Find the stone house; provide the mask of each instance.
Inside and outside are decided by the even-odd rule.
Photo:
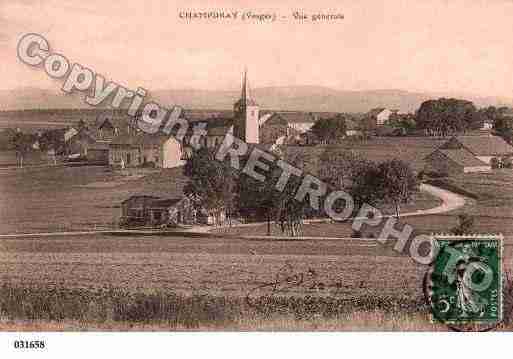
[[[153,165],[160,168],[171,168],[180,166],[184,164],[182,144],[173,137],[159,134],[152,135],[148,134],[139,133],[137,134],[128,134],[115,137],[109,145],[109,164],[114,166],[121,162],[127,167],[135,167],[143,165]]]

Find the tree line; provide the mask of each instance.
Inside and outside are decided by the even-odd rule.
[[[270,162],[267,180],[261,181],[232,168],[228,162],[222,162],[215,160],[215,149],[201,148],[189,159],[184,168],[184,173],[189,179],[184,191],[196,207],[206,211],[219,223],[223,212],[231,218],[235,217],[250,221],[265,221],[267,225],[267,232],[270,236],[272,222],[278,224],[282,232],[294,236],[301,235],[302,219],[316,217],[327,218],[328,214],[324,212],[322,204],[318,210],[311,209],[306,201],[297,201],[295,197],[303,177],[291,176],[283,191],[277,191],[275,187],[284,169]],[[350,194],[354,201],[354,216],[363,204],[374,205],[390,204],[394,206],[396,215],[399,216],[401,205],[411,200],[419,185],[418,181],[413,171],[407,163],[394,159],[380,163],[376,163],[359,157],[351,152],[339,151],[333,153],[326,153],[321,159],[321,178],[332,190],[343,190]],[[290,165],[301,169],[304,159],[299,155],[294,158],[284,158]],[[346,204],[343,200],[333,204],[332,208],[340,214]],[[323,197],[321,203],[327,198]]]
[[[443,137],[461,134],[483,128],[484,123],[490,123],[495,134],[502,137],[508,142],[512,143],[513,137],[512,120],[506,115],[510,108],[490,106],[478,109],[471,101],[452,98],[441,98],[437,99],[431,99],[423,102],[414,114],[391,114],[389,119],[383,128],[390,130],[385,135],[398,136],[422,132],[428,136],[438,136]],[[308,132],[320,143],[327,144],[336,144],[345,138],[347,134],[347,121],[353,121],[359,124],[360,136],[367,137],[371,134],[379,133],[378,128],[368,114],[338,114],[329,118],[320,118]]]

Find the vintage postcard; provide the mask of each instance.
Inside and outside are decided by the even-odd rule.
[[[353,1],[199,1],[1,0],[0,15],[0,332],[213,332],[484,331],[507,332],[513,330],[513,82],[513,3],[505,0]],[[13,350],[41,351],[48,347],[46,340],[21,336],[9,344]]]

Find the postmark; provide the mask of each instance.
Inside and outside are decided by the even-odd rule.
[[[435,235],[432,239],[438,250],[438,254],[431,265],[426,274],[424,282],[424,292],[431,311],[432,321],[449,325],[452,329],[461,330],[469,329],[474,330],[488,330],[493,328],[503,320],[502,263],[502,256],[503,240],[502,236],[488,235],[454,236],[450,235]]]

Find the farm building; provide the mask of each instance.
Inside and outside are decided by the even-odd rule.
[[[466,173],[487,172],[492,170],[490,165],[475,157],[474,155],[464,148],[454,149],[444,149],[440,148],[437,149],[425,158],[426,165],[425,166],[425,171],[429,173],[437,173],[445,176]]]
[[[164,199],[164,198],[148,195],[135,195],[122,202],[121,206],[122,210],[121,223],[130,226],[153,226],[166,224],[170,225],[187,224],[193,224],[196,220],[196,214],[189,199],[185,197],[181,198]]]
[[[109,165],[115,165],[121,162],[128,167],[133,167],[150,163],[160,168],[171,168],[180,166],[184,164],[182,149],[182,145],[173,136],[157,135],[139,134],[126,134],[115,137],[109,145]]]
[[[217,218],[203,209],[196,210],[189,198],[185,197],[177,198],[165,198],[162,196],[154,194],[149,195],[134,195],[122,202],[121,207],[122,211],[120,221],[122,225],[134,227],[135,226],[158,226],[167,225],[171,226],[187,224],[194,224],[198,223],[212,225],[217,222],[222,224],[227,219],[226,212],[220,211]]]
[[[490,164],[494,157],[499,159],[505,157],[513,155],[513,147],[510,145],[500,137],[496,136],[454,136],[446,142],[439,148],[444,149],[465,149],[480,160],[488,164]]]

